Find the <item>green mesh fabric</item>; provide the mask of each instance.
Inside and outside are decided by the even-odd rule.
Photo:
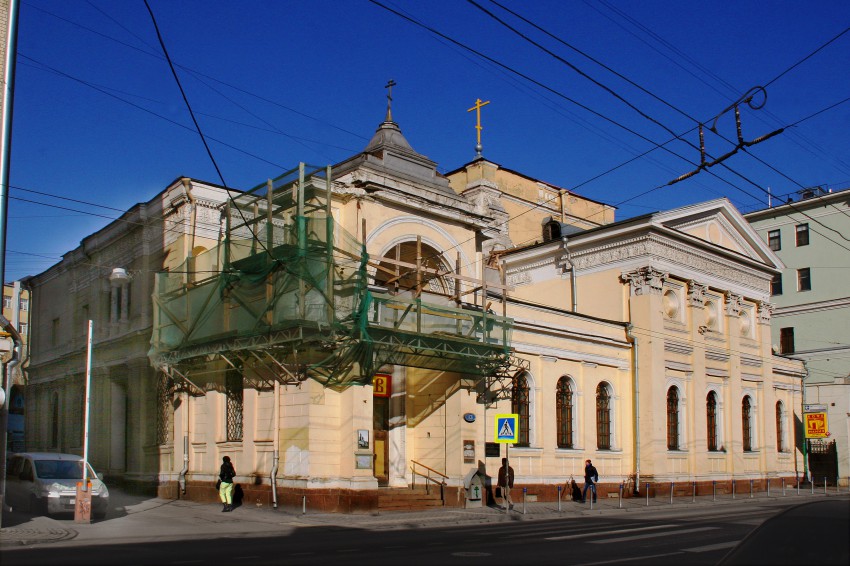
[[[171,271],[157,274],[155,286],[155,319],[149,355],[154,366],[197,364],[221,354],[242,354],[261,351],[278,365],[332,387],[371,383],[374,372],[387,363],[483,376],[492,374],[509,357],[512,320],[481,310],[468,310],[367,292],[367,254],[364,245],[334,222],[327,212],[327,169],[312,169],[302,174],[296,169],[237,196],[226,203],[226,235],[219,245]],[[301,215],[297,203],[299,179],[303,179]]]

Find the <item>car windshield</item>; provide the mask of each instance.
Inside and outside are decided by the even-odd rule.
[[[82,461],[60,460],[35,460],[36,473],[40,479],[69,479],[82,480]],[[95,477],[90,466],[89,469],[89,478]]]

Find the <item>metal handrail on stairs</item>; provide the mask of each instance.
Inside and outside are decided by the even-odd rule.
[[[448,479],[448,476],[440,472],[411,459],[412,482],[411,489],[415,489],[417,476],[422,477],[425,481],[426,493],[430,495],[430,483],[434,483],[440,486],[440,494],[443,504],[445,504],[445,497],[444,488],[447,484],[445,480]],[[417,466],[423,468],[427,472],[418,471]],[[430,474],[432,474],[443,479],[437,479]]]

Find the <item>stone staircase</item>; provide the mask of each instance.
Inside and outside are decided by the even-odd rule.
[[[414,489],[408,488],[381,488],[378,497],[378,510],[383,511],[402,510],[411,511],[442,507],[443,505],[440,486],[432,484],[429,495],[424,486],[418,486]]]

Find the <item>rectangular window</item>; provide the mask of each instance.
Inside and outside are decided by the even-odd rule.
[[[25,340],[28,332],[28,323],[22,322],[20,323],[19,324],[19,332]]]
[[[782,273],[778,273],[773,276],[771,283],[771,295],[774,296],[778,295],[782,295],[783,291],[782,284]]]
[[[796,226],[796,243],[797,247],[809,245],[809,231],[808,224],[801,224]]]
[[[798,291],[810,291],[812,287],[811,286],[811,277],[810,268],[802,268],[797,270],[798,278]]]
[[[11,308],[11,303],[12,299],[11,296],[8,296],[4,295],[3,298],[3,308]]]
[[[781,251],[781,243],[780,230],[772,230],[768,232],[768,240],[769,248],[774,251]]]
[[[26,311],[28,310],[29,300],[25,298],[21,298],[20,301],[20,310],[22,311]]]
[[[795,349],[794,338],[794,327],[780,328],[780,353],[785,354],[794,353]]]

